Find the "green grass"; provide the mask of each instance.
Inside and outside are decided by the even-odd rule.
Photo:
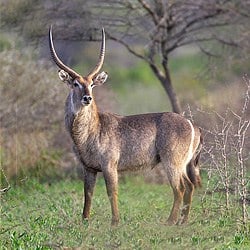
[[[28,181],[21,186],[12,187],[1,199],[1,216],[0,249],[54,249],[58,247],[80,247],[80,249],[207,249],[249,249],[250,241],[245,233],[240,231],[236,220],[240,212],[235,208],[231,211],[226,213],[221,207],[222,198],[220,194],[208,196],[205,203],[201,203],[201,198],[204,190],[197,190],[195,194],[189,224],[184,226],[167,226],[165,223],[172,204],[172,192],[168,186],[144,183],[141,178],[135,177],[119,184],[119,202],[121,221],[117,228],[110,227],[111,213],[103,179],[98,180],[94,196],[90,222],[81,223],[82,193],[83,186],[81,181],[73,180],[68,180],[52,183],[51,185],[38,183],[35,179]]]

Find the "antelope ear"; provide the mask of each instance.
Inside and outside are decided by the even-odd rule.
[[[103,84],[104,84],[108,77],[108,74],[106,72],[102,72],[96,76],[93,80],[93,85],[92,85],[93,87],[102,85]]]
[[[58,70],[58,73],[60,80],[69,84],[71,84],[72,83],[72,79],[66,71],[62,70]]]

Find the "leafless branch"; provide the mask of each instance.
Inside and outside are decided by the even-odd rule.
[[[209,57],[213,57],[217,58],[220,56],[216,54],[210,51],[209,51],[200,44],[199,45],[198,44],[199,48],[201,51],[203,53]]]
[[[139,53],[135,50],[130,47],[128,43],[125,42],[125,41],[114,36],[109,33],[107,33],[109,38],[123,45],[130,53],[143,60],[148,61],[148,59],[146,57]]]
[[[158,18],[156,14],[152,9],[150,5],[148,4],[143,0],[138,0],[138,1],[141,5],[151,16],[156,26],[157,24],[158,26]]]

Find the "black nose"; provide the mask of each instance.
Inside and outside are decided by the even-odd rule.
[[[88,95],[84,95],[86,96],[83,96],[83,102],[87,104],[89,104],[91,102],[92,98],[92,97]]]

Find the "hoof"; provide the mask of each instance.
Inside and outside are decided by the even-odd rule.
[[[112,220],[111,225],[113,227],[117,227],[119,223],[119,220]]]
[[[174,220],[168,219],[167,222],[168,227],[169,226],[176,225],[177,221],[176,223],[176,220]]]
[[[178,223],[178,225],[186,225],[188,221],[189,220],[180,220]]]
[[[183,225],[187,224],[188,220],[188,217],[186,216],[181,216],[181,217],[177,223],[177,225]]]

